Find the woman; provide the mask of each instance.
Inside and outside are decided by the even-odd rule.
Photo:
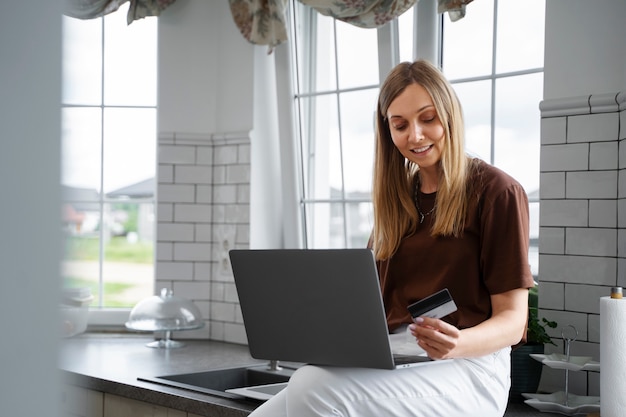
[[[376,145],[373,192],[374,227],[370,244],[376,256],[389,329],[394,333],[406,326],[415,341],[434,361],[395,371],[305,366],[295,373],[286,389],[256,410],[251,416],[287,416],[291,417],[328,416],[376,417],[381,416],[462,416],[501,417],[505,412],[510,382],[510,347],[525,338],[528,289],[534,285],[528,262],[528,199],[521,185],[503,172],[465,154],[462,110],[454,91],[439,70],[422,59],[413,63],[402,63],[393,69],[381,87],[377,108]],[[448,288],[458,307],[457,311],[443,319],[423,318],[411,319],[407,309],[408,305],[443,288]]]

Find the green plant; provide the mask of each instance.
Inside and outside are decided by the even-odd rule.
[[[548,334],[545,328],[557,328],[557,322],[548,320],[544,317],[540,320],[538,316],[538,287],[536,286],[529,290],[529,311],[527,335],[527,343],[544,344],[549,344],[556,345]]]

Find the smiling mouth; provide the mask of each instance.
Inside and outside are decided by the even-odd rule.
[[[433,146],[431,145],[427,145],[429,146],[424,146],[419,148],[411,149],[411,152],[417,154],[422,153],[428,150]]]

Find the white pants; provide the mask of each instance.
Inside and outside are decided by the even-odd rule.
[[[390,370],[305,366],[296,371],[285,389],[255,410],[249,417],[305,417],[322,416],[379,417],[384,416],[405,417],[502,417],[506,409],[510,384],[510,347],[479,358],[445,360],[428,362],[409,368]]]

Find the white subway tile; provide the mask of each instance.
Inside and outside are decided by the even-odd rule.
[[[227,145],[223,146],[216,146],[214,149],[214,156],[213,163],[216,165],[225,165],[236,164],[238,158],[236,145]]]
[[[226,166],[226,184],[249,184],[250,180],[250,165],[230,165]]]
[[[192,301],[199,300],[210,300],[210,283],[201,281],[178,281],[174,283],[173,291],[175,295],[186,298]]]
[[[224,328],[224,341],[226,342],[240,344],[248,344],[247,337],[244,325],[240,324],[232,323],[225,323]]]
[[[618,139],[619,134],[619,117],[617,113],[601,113],[597,114],[593,114],[572,116],[568,117],[567,143],[587,142],[614,141]]]
[[[219,166],[214,166],[213,169],[213,183],[214,185],[221,184],[225,184],[226,182],[226,166],[221,165]]]
[[[544,200],[541,202],[540,217],[540,226],[574,226],[583,227],[587,226],[588,220],[588,204],[587,200]]]
[[[242,223],[249,224],[250,215],[249,210],[250,210],[249,205],[235,204],[230,205],[225,205],[226,209],[225,218],[225,223],[232,224],[238,223]]]
[[[158,184],[157,195],[160,203],[164,203],[169,202],[176,203],[193,202],[195,197],[195,189],[193,185]]]
[[[212,225],[208,224],[196,224],[195,227],[195,241],[198,242],[211,242],[212,240]]]
[[[207,204],[176,204],[174,210],[174,220],[177,222],[198,222],[209,223],[211,222],[212,206]]]
[[[201,165],[209,165],[209,166],[213,165],[213,146],[198,146],[196,150],[196,164]]]
[[[194,270],[193,277],[194,281],[211,281],[211,276],[212,262],[203,262],[195,261],[194,264]]]
[[[174,176],[176,184],[212,184],[212,176],[213,168],[210,166],[192,166],[180,165],[175,167]]]
[[[567,117],[555,117],[553,118],[541,118],[541,144],[557,144],[566,143],[566,127]]]
[[[238,156],[237,163],[242,164],[250,164],[251,160],[250,155],[251,157],[251,146],[248,144],[240,144],[242,145],[238,145]]]
[[[236,287],[237,286],[233,283],[225,283],[224,286],[225,286],[224,301],[234,303],[238,302],[238,295]]]
[[[585,143],[579,143],[577,144],[553,145],[545,145],[541,146],[540,163],[540,172],[563,171],[579,171],[588,169],[589,151],[589,144]]]
[[[568,172],[566,176],[566,197],[569,199],[574,199],[589,198],[587,199],[617,198],[618,192],[618,173],[614,170],[609,171]]]
[[[249,204],[250,202],[250,185],[248,184],[238,184],[237,187],[237,198],[236,202],[239,203]]]
[[[215,185],[214,188],[214,202],[220,204],[230,204],[237,203],[237,185]]]
[[[540,199],[554,199],[565,198],[565,172],[544,172],[540,174]]]
[[[617,256],[617,229],[589,228],[566,228],[566,254],[571,255],[614,257]]]
[[[174,259],[177,261],[200,261],[211,262],[211,245],[207,243],[174,243]]]
[[[158,183],[173,183],[174,176],[173,171],[174,173],[174,169],[173,165],[169,164],[159,164],[158,169]]]
[[[157,225],[157,231],[158,241],[167,241],[171,242],[184,241],[194,241],[194,228],[192,224],[178,223],[166,223],[162,222]]]
[[[616,141],[606,142],[590,143],[590,159],[589,166],[590,170],[614,170],[618,168],[618,158],[619,154],[618,149],[618,144]]]
[[[541,227],[539,234],[539,252],[545,254],[565,254],[565,228],[549,227]]]
[[[565,292],[564,288],[565,284],[561,283],[545,282],[541,281],[541,276],[539,280],[538,303],[540,309],[546,308],[560,310],[564,309],[565,303]]]
[[[173,261],[173,243],[167,242],[156,242],[156,261]]]
[[[193,277],[193,264],[190,262],[157,262],[156,267],[156,276],[158,280],[191,280]]]
[[[589,200],[589,227],[598,227],[613,228],[617,227],[617,202],[613,199],[606,200]]]
[[[558,282],[584,284],[611,285],[615,280],[617,269],[617,265],[616,258],[597,257],[566,255],[565,256],[559,255],[539,254],[540,276],[540,280],[543,282],[547,281]]]
[[[171,203],[159,203],[157,207],[157,221],[162,222],[169,222],[173,221],[173,211],[174,205]]]
[[[194,164],[196,156],[195,149],[193,146],[167,145],[160,145],[158,151],[158,159],[159,163],[182,164]]]
[[[211,320],[217,321],[228,322],[235,322],[235,304],[231,303],[220,302],[213,300],[210,306],[210,316]]]
[[[212,195],[213,185],[196,185],[196,202],[203,204],[211,204],[213,201]]]
[[[581,285],[567,284],[565,287],[565,310],[572,311],[599,314],[599,309],[600,297],[607,296],[610,292],[610,288],[596,285]]]

